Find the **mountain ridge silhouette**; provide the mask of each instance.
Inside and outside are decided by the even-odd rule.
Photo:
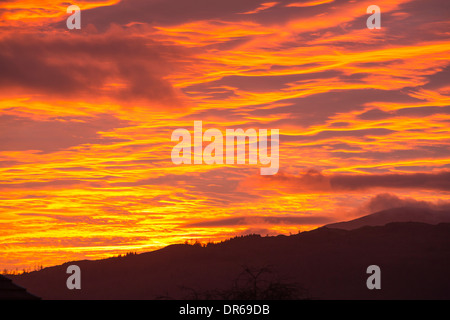
[[[393,222],[420,222],[430,224],[437,224],[443,222],[450,223],[450,211],[442,210],[437,210],[429,208],[411,207],[399,207],[383,210],[351,220],[328,224],[324,226],[331,228],[350,230],[366,226],[381,226]]]
[[[262,237],[258,235],[238,237],[219,243],[206,246],[182,244],[171,245],[159,250],[125,257],[117,257],[93,261],[86,260],[71,262],[22,275],[12,276],[15,282],[43,299],[154,299],[161,297],[176,299],[186,299],[186,293],[182,288],[190,288],[197,292],[227,288],[241,271],[243,266],[258,268],[269,268],[286,282],[297,283],[308,290],[311,296],[318,299],[450,299],[450,278],[447,273],[450,268],[450,223],[427,224],[420,222],[392,222],[381,226],[364,226],[356,229],[346,230],[324,226],[317,229],[289,236]],[[66,285],[66,268],[72,264],[76,264],[81,268],[82,290],[67,290]],[[381,269],[382,290],[370,290],[366,288],[367,270],[368,265],[378,265]]]

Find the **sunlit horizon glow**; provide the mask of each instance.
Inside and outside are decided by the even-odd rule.
[[[0,268],[12,270],[42,265],[49,266],[80,259],[99,259],[129,252],[144,252],[187,241],[213,242],[248,233],[271,235],[296,233],[399,205],[424,206],[437,209],[450,208],[450,39],[449,2],[443,0],[349,1],[331,0],[251,1],[212,2],[183,0],[151,1],[80,1],[82,30],[66,30],[66,3],[6,0],[0,6]],[[194,121],[202,120],[204,129],[280,129],[280,169],[278,175],[262,177],[257,165],[174,165],[171,160],[171,132],[179,127],[193,131]],[[366,8],[373,3],[381,7],[381,30],[366,29]]]

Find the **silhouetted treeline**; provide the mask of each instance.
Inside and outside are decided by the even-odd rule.
[[[285,281],[280,278],[270,267],[253,267],[243,266],[242,271],[235,279],[230,287],[222,290],[215,290],[201,291],[194,288],[182,287],[187,293],[184,299],[191,300],[306,300],[311,299],[309,291],[298,283]],[[172,299],[168,296],[158,296],[157,299]]]
[[[31,268],[24,268],[20,270],[18,268],[11,270],[10,270],[6,268],[3,269],[2,272],[3,275],[20,275],[25,274],[36,271],[39,271],[43,269],[43,266],[41,265],[37,265]]]

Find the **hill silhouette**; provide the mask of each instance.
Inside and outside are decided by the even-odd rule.
[[[429,224],[450,223],[450,212],[442,210],[435,210],[428,208],[401,207],[397,208],[393,208],[385,210],[361,217],[353,220],[325,225],[327,227],[347,230],[351,230],[366,226],[382,226],[392,222],[420,222]]]
[[[24,288],[20,287],[15,284],[9,279],[8,278],[1,275],[0,276],[0,300],[39,300],[39,298],[27,292]]]
[[[196,293],[226,291],[241,272],[244,265],[253,270],[268,268],[281,280],[277,283],[297,284],[308,291],[308,297],[320,299],[450,299],[450,278],[447,273],[450,268],[450,224],[444,223],[433,225],[415,222],[388,223],[384,226],[367,226],[352,230],[345,230],[324,227],[311,231],[289,236],[263,237],[256,235],[235,238],[221,243],[206,246],[196,245],[174,245],[152,252],[94,261],[76,261],[14,277],[14,281],[32,293],[45,299],[154,299],[160,297],[179,299],[186,298],[186,287]],[[66,287],[66,268],[74,263],[81,268],[82,289],[70,291]],[[366,268],[374,264],[381,267],[381,290],[368,290],[366,286]]]

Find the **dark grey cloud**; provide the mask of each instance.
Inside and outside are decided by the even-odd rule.
[[[343,48],[353,49],[358,48],[359,50],[380,48],[386,46],[413,45],[417,44],[418,39],[422,39],[426,41],[430,41],[446,40],[448,13],[450,10],[450,3],[446,0],[412,0],[398,4],[398,8],[386,13],[381,5],[381,21],[382,29],[387,30],[378,37],[372,37],[370,41],[357,42],[350,38],[341,41],[333,42],[333,44]],[[343,27],[330,28],[322,31],[338,35],[356,29],[365,29],[368,15],[361,15],[355,19],[346,23]],[[360,9],[365,10],[366,6]],[[381,67],[386,64],[380,64]]]
[[[123,141],[125,140],[103,137],[97,132],[104,132],[129,125],[128,121],[121,120],[109,114],[101,114],[94,117],[56,117],[45,120],[34,120],[29,118],[8,114],[4,114],[0,116],[0,151],[11,151],[38,150],[44,153],[54,152],[83,144],[103,144]]]
[[[364,150],[360,150],[357,154],[351,151],[359,150],[357,147],[352,150],[351,146],[343,150],[335,150],[337,147],[331,146],[329,151],[331,152],[333,156],[339,157],[343,159],[354,158],[372,160],[390,159],[388,161],[405,161],[411,159],[417,159],[417,155],[419,154],[424,158],[445,158],[450,156],[450,149],[448,144],[442,143],[437,143],[431,146],[426,142],[419,142],[407,149],[399,150],[391,149],[393,150],[380,151]],[[415,168],[419,171],[424,166]],[[435,165],[435,167],[439,167],[439,165]]]
[[[335,175],[330,177],[330,184],[332,189],[341,191],[350,190],[362,190],[375,187],[393,188],[402,189],[412,189],[433,190],[450,191],[450,171],[442,171],[435,173],[419,173],[397,174],[390,174],[354,175]]]
[[[392,115],[392,113],[383,111],[379,109],[375,108],[373,109],[371,109],[359,115],[358,116],[359,119],[366,120],[377,120],[390,118]]]
[[[276,75],[270,76],[247,76],[235,75],[222,77],[221,79],[194,85],[184,88],[184,91],[199,91],[208,93],[208,91],[218,91],[221,86],[233,87],[240,90],[255,92],[265,92],[278,91],[282,89],[287,88],[289,83],[305,80],[324,79],[335,77],[342,76],[342,72],[335,70],[326,70],[326,71],[303,74]]]
[[[406,207],[420,208],[436,210],[450,210],[450,202],[433,202],[418,200],[409,197],[403,198],[391,193],[381,193],[383,194],[378,194],[370,199],[367,203],[362,206],[365,212],[371,213],[393,208]]]
[[[261,225],[311,225],[324,224],[334,220],[328,217],[318,216],[247,216],[237,216],[239,217],[234,217],[218,219],[204,220],[195,222],[191,222],[182,226],[187,227],[229,227],[238,226]]]
[[[280,135],[280,141],[294,141],[305,142],[344,137],[355,137],[364,138],[368,140],[372,139],[367,136],[385,136],[396,131],[384,128],[375,128],[371,129],[346,130],[339,130],[335,131],[331,130],[325,130],[313,135]]]
[[[450,115],[450,106],[423,106],[421,107],[414,107],[402,108],[394,111],[388,112],[375,108],[365,111],[357,117],[364,120],[379,120],[386,119],[394,117],[425,117],[438,114]]]
[[[203,0],[125,0],[113,6],[108,6],[87,10],[83,16],[83,25],[93,24],[97,29],[105,29],[113,24],[124,25],[134,22],[164,25],[170,25],[181,24],[201,20],[218,20],[239,21],[250,16],[241,14],[252,11],[259,7],[263,4],[272,1],[258,0],[248,0],[244,1],[238,0],[219,1]],[[319,14],[326,10],[333,12],[338,12],[337,4],[345,3],[348,0],[336,0],[332,3],[320,6],[314,6],[298,8],[285,6],[290,3],[301,2],[297,0],[279,0],[277,4],[269,9],[252,14],[251,19],[256,22],[267,24],[272,24],[279,23],[295,18],[299,19],[314,16]],[[61,22],[61,27],[64,27]]]
[[[429,76],[428,77],[428,83],[423,87],[426,89],[431,90],[435,90],[448,85],[449,80],[447,79],[450,79],[450,65],[447,66],[441,70]]]
[[[287,106],[263,109],[258,106],[248,106],[253,109],[250,114],[257,116],[269,116],[290,114],[289,118],[272,122],[270,125],[275,128],[284,124],[306,127],[325,122],[335,115],[356,110],[364,110],[367,104],[376,102],[407,103],[421,102],[421,100],[410,96],[404,92],[397,90],[357,89],[350,89],[352,90],[330,91],[292,99],[283,99],[276,102],[288,104]]]
[[[55,35],[51,33],[39,35],[35,34],[21,34],[0,39],[0,90],[4,91],[24,89],[28,93],[38,93],[46,95],[50,98],[62,97],[94,102],[99,98],[117,99],[124,103],[143,100],[174,108],[183,106],[180,95],[164,77],[180,64],[176,62],[178,58],[188,59],[188,54],[179,48],[158,43],[152,40],[130,35],[122,30],[100,34],[59,34]],[[121,82],[118,87],[106,89],[109,83],[117,80]]]
[[[289,188],[293,192],[299,192],[299,193],[315,191],[322,192],[336,192],[359,191],[365,191],[372,188],[376,188],[380,187],[394,189],[414,189],[427,190],[450,191],[450,171],[443,170],[443,171],[427,173],[383,173],[361,174],[338,174],[324,175],[319,171],[313,169],[298,175],[291,175],[281,172],[274,176],[266,176],[265,179],[274,183],[278,182]]]
[[[251,201],[260,198],[260,196],[246,191],[239,188],[241,181],[248,175],[260,170],[257,168],[234,168],[222,167],[204,172],[184,174],[169,174],[157,177],[152,177],[130,182],[112,182],[109,186],[119,187],[154,186],[163,185],[178,186],[187,190],[187,193],[182,195],[186,198],[190,195],[203,199],[203,203],[215,206],[223,206],[232,203]]]

